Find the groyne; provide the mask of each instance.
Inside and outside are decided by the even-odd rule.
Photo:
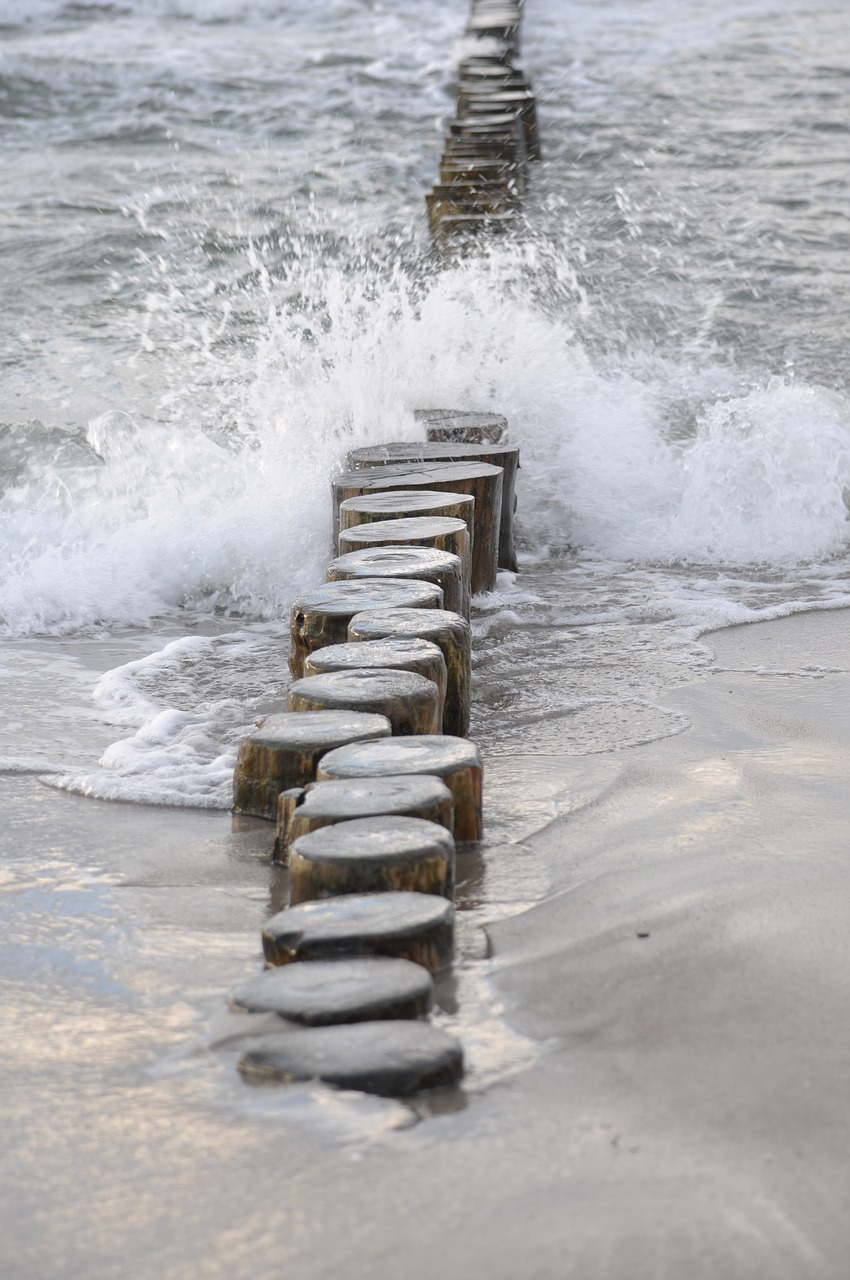
[[[302,592],[292,603],[289,665],[293,680],[286,709],[268,717],[242,743],[234,778],[234,811],[276,821],[273,860],[289,868],[289,902],[263,928],[264,971],[230,993],[231,1009],[278,1014],[281,1029],[246,1036],[238,1067],[247,1078],[285,1082],[308,1079],[400,1098],[458,1084],[464,1073],[463,1045],[428,1021],[434,1002],[434,980],[449,971],[455,954],[455,864],[457,848],[477,845],[484,831],[482,754],[469,739],[472,628],[476,594],[494,589],[499,569],[517,570],[513,523],[519,448],[509,440],[507,420],[499,414],[448,408],[420,409],[415,414],[423,439],[356,449],[331,484],[334,553],[324,582]],[[522,0],[473,0],[440,165],[440,180],[427,197],[429,227],[438,249],[476,252],[488,236],[516,226],[530,163],[540,158],[535,97],[518,63]]]
[[[447,123],[437,182],[426,197],[429,225],[436,247],[446,254],[462,251],[470,241],[516,229],[528,180],[528,167],[541,158],[536,100],[532,85],[519,65],[520,39],[523,0],[474,0],[464,35],[464,52],[458,68],[455,86],[455,114]]]

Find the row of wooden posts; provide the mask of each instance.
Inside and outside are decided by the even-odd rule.
[[[447,127],[437,184],[426,197],[430,229],[437,247],[450,251],[474,238],[515,227],[526,187],[528,163],[541,159],[535,96],[529,81],[517,65],[523,0],[474,0],[466,32],[466,52],[459,65],[456,87],[456,112]]]
[[[230,993],[236,1009],[281,1015],[280,1029],[252,1038],[239,1063],[245,1076],[287,1081],[316,1078],[341,1086],[401,1097],[455,1083],[463,1074],[463,1046],[426,1019],[434,1001],[433,977],[450,967],[454,953],[455,849],[482,839],[482,765],[479,750],[469,739],[471,653],[470,600],[495,586],[498,567],[516,569],[512,522],[519,451],[507,442],[507,423],[498,415],[433,410],[417,413],[426,441],[376,446],[349,454],[349,470],[332,480],[337,556],[329,563],[326,582],[299,594],[292,605],[288,710],[268,717],[242,742],[234,778],[234,810],[276,821],[273,859],[289,867],[289,906],[267,921],[262,938],[266,969]]]

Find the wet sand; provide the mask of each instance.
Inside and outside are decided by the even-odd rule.
[[[102,804],[52,791],[28,776],[4,775],[0,1081],[4,1277],[262,1277],[289,1271],[318,1280],[383,1276],[558,1280],[569,1275],[626,1279],[845,1277],[850,1234],[845,1198],[850,1092],[850,948],[843,918],[850,882],[850,611],[805,615],[709,635],[715,665],[659,700],[691,721],[690,730],[655,743],[602,754],[497,757],[487,763],[491,841],[483,859],[468,858],[456,995],[461,1005],[489,979],[472,1056],[484,1065],[465,1091],[419,1109],[317,1089],[249,1087],[234,1072],[235,1050],[216,1040],[233,1028],[221,1011],[223,991],[257,966],[260,923],[281,895],[254,823],[233,832],[227,816]],[[500,1082],[486,1087],[488,1054],[508,1065]],[[493,956],[482,960],[482,924]]]

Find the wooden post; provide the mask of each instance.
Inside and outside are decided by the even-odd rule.
[[[412,891],[453,897],[455,849],[451,835],[441,825],[405,817],[376,817],[342,822],[315,830],[297,839],[291,847],[289,869],[290,905],[352,893],[381,893],[389,891]]]
[[[519,51],[522,7],[518,0],[474,0],[464,35],[470,48],[459,64],[456,86],[456,117],[448,121],[440,167],[440,183],[425,197],[433,244],[444,260],[453,260],[488,242],[495,234],[509,232],[519,224],[518,201],[524,191],[527,162],[541,158],[534,95],[527,79],[513,63]]]
[[[414,419],[425,426],[427,441],[435,443],[443,442],[479,444],[483,443],[508,444],[508,420],[500,414],[480,411],[471,412],[446,409],[424,409],[414,411]]]
[[[347,637],[347,625],[352,616],[366,607],[442,607],[442,593],[438,587],[422,581],[398,579],[364,579],[326,584],[299,593],[292,606],[290,627],[291,641],[289,664],[292,675],[296,678],[302,677],[304,659],[311,652],[326,645],[344,641]]]
[[[426,197],[430,231],[435,234],[443,217],[473,213],[489,216],[508,214],[517,209],[517,197],[511,190],[499,184],[449,183],[437,185]]]
[[[370,492],[341,502],[339,510],[339,532],[357,525],[393,519],[421,516],[443,516],[463,519],[467,525],[471,550],[474,544],[474,497],[470,494],[446,491],[409,489],[405,490],[389,489]]]
[[[465,564],[458,555],[428,546],[412,545],[387,545],[382,543],[342,554],[330,562],[326,575],[328,581],[348,580],[357,578],[385,576],[420,579],[434,583],[442,590],[444,608],[469,616],[469,577],[471,562],[468,556]],[[468,533],[465,523],[461,521],[464,537],[468,546]],[[362,528],[369,529],[382,528],[382,521]],[[341,530],[340,537],[344,537],[346,531]]]
[[[447,215],[440,219],[434,237],[435,248],[439,250],[442,260],[448,263],[459,260],[465,256],[475,247],[497,235],[506,234],[515,229],[516,219],[514,214],[491,214],[468,213],[469,214]]]
[[[414,516],[356,525],[339,533],[339,550],[341,555],[353,551],[384,546],[433,548],[457,556],[462,566],[461,586],[463,594],[459,611],[468,616],[472,576],[472,548],[465,520],[443,516]],[[444,590],[443,607],[455,608],[446,598]]]
[[[385,716],[366,713],[322,710],[308,714],[281,713],[266,717],[241,743],[234,776],[233,811],[270,819],[276,819],[279,794],[288,788],[303,787],[315,779],[318,762],[326,752],[351,741],[371,739],[391,735],[391,724]]]
[[[456,1084],[463,1076],[463,1048],[456,1038],[427,1023],[415,1021],[379,1021],[342,1025],[296,1028],[258,1037],[239,1060],[239,1070],[248,1079],[285,1082],[319,1080],[329,1085],[388,1097],[403,1098]]]
[[[483,767],[478,747],[466,739],[444,735],[435,735],[425,738],[385,739],[370,743],[352,743],[329,752],[320,762],[318,776],[321,780],[356,778],[364,780],[385,775],[424,774],[441,777],[452,792],[454,804],[454,836],[458,842],[478,842],[482,835],[482,801]]]
[[[293,826],[297,810],[303,801],[308,787],[294,787],[281,792],[278,798],[275,839],[272,856],[273,863],[283,865],[288,864],[290,846],[295,837]]]
[[[515,161],[503,157],[482,155],[477,148],[474,153],[463,155],[456,153],[446,154],[441,161],[439,169],[440,183],[449,183],[459,180],[467,181],[479,179],[503,184],[508,189],[514,190],[521,195],[525,189],[525,177],[522,167]]]
[[[454,907],[448,899],[435,895],[404,892],[390,892],[381,894],[349,895],[301,904],[285,909],[266,922],[262,936],[264,954],[268,964],[277,966],[297,961],[363,955],[388,955],[411,960],[436,973],[447,967],[454,955]]]
[[[496,585],[499,532],[502,502],[503,468],[486,463],[476,462],[428,462],[380,466],[350,471],[336,476],[332,483],[334,499],[334,537],[338,537],[340,504],[346,499],[386,489],[434,489],[468,493],[475,497],[472,580],[472,592],[491,591]]]
[[[346,643],[325,647],[310,654],[304,664],[304,677],[336,671],[368,668],[412,671],[432,681],[439,690],[441,720],[445,702],[447,679],[446,663],[441,650],[431,641],[415,638],[382,639],[364,643]]]
[[[471,675],[471,632],[468,622],[461,616],[445,610],[414,610],[399,608],[365,611],[353,617],[349,625],[349,639],[353,641],[417,637],[433,641],[441,648],[447,667],[447,690],[443,722],[444,731],[450,735],[467,736],[470,710],[469,695]]]
[[[465,34],[480,39],[501,40],[509,47],[512,57],[519,53],[519,15],[514,16],[509,11],[504,13],[501,9],[493,12],[473,12],[468,20]]]
[[[284,791],[279,798],[277,836],[274,856],[276,861],[286,864],[292,843],[302,835],[317,828],[352,819],[387,815],[413,817],[443,825],[450,832],[454,832],[453,803],[451,792],[438,777],[409,776],[384,777],[365,783],[355,780],[316,782],[301,791]]]
[[[230,1008],[253,1013],[276,1013],[288,1022],[311,1026],[370,1021],[420,1018],[428,1014],[433,1006],[433,980],[426,969],[407,960],[380,956],[369,956],[346,959],[315,960],[308,964],[289,965],[267,969],[239,984],[228,993]]]
[[[437,684],[411,671],[376,669],[360,669],[338,671],[298,679],[291,685],[288,696],[288,709],[292,712],[327,710],[362,711],[386,716],[392,727],[393,734],[433,734],[441,732],[440,698]]]
[[[420,463],[437,461],[456,462],[474,459],[501,467],[504,473],[500,515],[498,565],[516,572],[517,567],[513,530],[513,518],[516,505],[515,489],[517,473],[520,465],[519,448],[505,444],[471,443],[448,441],[423,443],[395,442],[355,450],[348,454],[349,468],[356,469],[385,465],[401,465],[413,462]]]

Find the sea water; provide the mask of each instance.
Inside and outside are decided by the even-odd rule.
[[[412,3],[192,0],[90,4],[0,0],[0,141],[6,178],[0,209],[3,292],[0,451],[0,623],[8,705],[0,751],[5,768],[31,769],[84,794],[143,802],[226,808],[236,743],[246,727],[285,698],[286,619],[294,591],[320,581],[331,550],[329,480],[351,446],[416,436],[415,407],[491,408],[507,415],[522,457],[517,514],[523,572],[478,603],[477,732],[493,752],[513,723],[542,738],[554,713],[575,750],[606,750],[682,728],[644,696],[707,659],[698,637],[716,625],[849,602],[845,488],[850,482],[850,400],[847,396],[850,24],[844,5],[820,3],[569,3],[529,0],[521,59],[538,93],[546,160],[535,168],[520,234],[450,267],[434,261],[425,231],[422,196],[434,179],[465,13],[457,2]],[[56,727],[56,701],[75,710]],[[545,693],[533,674],[552,671]]]
[[[520,234],[450,267],[434,259],[425,230],[422,195],[434,179],[464,18],[462,6],[405,4],[243,4],[230,0],[85,5],[2,1],[2,146],[8,179],[0,211],[4,416],[0,432],[0,651],[8,709],[0,727],[0,764],[83,796],[226,810],[237,743],[258,717],[285,704],[288,606],[296,590],[320,582],[331,550],[329,480],[352,446],[418,435],[412,410],[431,404],[505,412],[522,455],[517,518],[522,570],[476,604],[474,734],[489,757],[511,753],[518,734],[530,751],[609,752],[688,728],[654,697],[712,660],[702,636],[717,626],[850,602],[846,489],[850,481],[850,411],[845,372],[850,323],[841,288],[848,261],[847,98],[850,87],[848,20],[840,5],[528,4],[522,60],[537,88],[547,156],[534,173]]]

